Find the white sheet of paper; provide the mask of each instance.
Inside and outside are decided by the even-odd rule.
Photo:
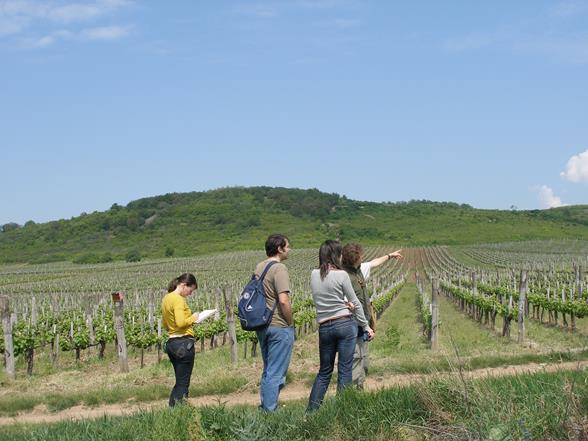
[[[215,309],[208,309],[210,310],[205,310],[201,311],[198,315],[198,319],[196,321],[197,325],[198,324],[202,322],[210,317],[216,313],[218,311]]]

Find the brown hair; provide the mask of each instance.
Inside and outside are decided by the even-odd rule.
[[[179,276],[173,279],[170,282],[168,286],[168,293],[175,291],[175,290],[179,284],[184,283],[188,286],[193,286],[197,289],[198,288],[197,281],[194,275],[190,273],[184,273]]]
[[[355,270],[357,268],[357,264],[360,260],[364,253],[364,250],[362,246],[358,244],[352,243],[344,246],[342,252],[342,263],[345,269]]]

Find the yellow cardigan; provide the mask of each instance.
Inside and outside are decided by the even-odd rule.
[[[196,320],[192,315],[192,313],[186,302],[185,298],[178,294],[173,292],[171,292],[164,296],[161,306],[162,316],[162,324],[168,332],[170,336],[182,336],[186,335],[190,336],[194,336],[192,326]]]

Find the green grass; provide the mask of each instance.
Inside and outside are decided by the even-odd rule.
[[[96,372],[108,372],[110,366],[117,366],[114,358],[108,357],[100,362],[93,361],[81,369],[76,369],[72,366],[63,373],[57,375],[57,379],[47,375],[49,368],[45,366],[40,369],[43,373],[11,383],[5,377],[4,373],[0,374],[0,383],[5,386],[11,386],[14,391],[3,395],[0,400],[0,415],[12,416],[20,412],[30,410],[39,405],[45,405],[51,413],[78,405],[95,406],[106,404],[128,402],[144,402],[168,399],[174,380],[173,369],[166,356],[160,364],[149,365],[142,369],[136,369],[127,374],[120,374],[115,367],[114,372],[107,375],[103,374],[98,380]],[[248,378],[244,375],[227,368],[230,364],[230,357],[228,347],[223,347],[212,351],[197,354],[190,390],[190,397],[209,395],[223,395],[238,391],[248,383]],[[56,385],[56,390],[46,391],[39,394],[38,390],[46,381],[62,383]],[[94,373],[94,381],[90,387],[86,378]],[[247,365],[252,362],[242,361]]]
[[[513,365],[534,362],[570,361],[588,359],[588,339],[582,334],[568,332],[559,328],[549,327],[528,321],[528,342],[520,346],[516,341],[516,330],[511,330],[511,339],[500,337],[498,328],[493,330],[479,324],[460,311],[444,297],[440,297],[440,331],[439,350],[435,354],[431,351],[422,331],[422,325],[418,319],[418,310],[416,304],[417,289],[414,283],[407,283],[400,295],[378,321],[378,329],[375,340],[370,344],[370,372],[375,375],[384,375],[392,373],[432,373],[440,371],[446,371],[459,364],[468,369],[498,366],[508,364]],[[571,348],[578,348],[578,351],[570,352]],[[500,319],[496,324],[501,325]]]
[[[525,320],[525,341],[522,345],[517,343],[518,333],[518,326],[516,320],[511,321],[511,338],[501,337],[503,323],[501,318],[497,317],[494,329],[473,320],[442,295],[440,301],[440,312],[442,345],[449,349],[452,345],[452,339],[462,355],[486,357],[490,354],[502,353],[506,355],[520,356],[526,354],[532,355],[538,352],[545,353],[551,352],[564,353],[573,348],[580,349],[588,349],[588,335],[583,332],[588,325],[588,318],[577,320],[579,330],[576,333],[562,327],[551,326],[529,318]]]
[[[535,320],[530,319],[525,321],[526,335],[530,341],[540,347],[548,347],[554,350],[563,350],[570,347],[588,347],[588,317],[576,320],[577,324],[577,329],[575,333],[570,329],[561,326],[561,316],[559,326],[551,325]],[[515,335],[517,324],[513,323]],[[570,323],[570,317],[568,316],[568,323]]]
[[[168,441],[189,440],[191,435],[198,432],[196,411],[189,406],[179,406],[173,409],[145,412],[129,417],[104,417],[97,420],[92,420],[77,422],[65,422],[49,425],[36,425],[26,426],[22,425],[4,428],[0,428],[0,439],[16,441],[92,441],[96,440],[113,441],[143,440],[148,441]]]
[[[499,339],[489,331],[481,329],[473,322],[457,313],[450,304],[441,303],[440,314],[441,319],[440,340],[440,349],[436,354],[431,351],[422,330],[422,325],[418,318],[418,310],[416,304],[417,289],[414,283],[407,283],[400,295],[380,319],[377,326],[383,332],[378,332],[375,340],[370,346],[371,371],[375,374],[398,373],[423,373],[449,370],[451,366],[456,364],[456,356],[471,358],[482,355],[487,358],[489,353],[499,358],[514,354],[516,343]],[[481,348],[485,348],[482,354]]]
[[[282,440],[330,440],[351,441],[435,439],[510,440],[569,440],[568,435],[575,435],[577,439],[585,439],[588,433],[588,371],[569,371],[571,372],[545,373],[469,381],[462,381],[457,373],[447,378],[435,379],[410,386],[365,393],[350,389],[339,395],[327,398],[318,411],[305,415],[305,401],[287,403],[275,413],[267,414],[252,406],[228,407],[221,405],[204,407],[197,410],[186,406],[171,410],[152,411],[126,417],[105,417],[94,421],[72,422],[47,425],[18,426],[0,429],[0,439],[15,440],[138,440],[199,439],[211,441]]]
[[[48,393],[49,394],[27,396],[23,397],[15,394],[3,397],[0,401],[0,415],[7,416],[5,415],[13,416],[19,412],[33,409],[36,405],[46,405],[49,411],[54,412],[66,409],[78,405],[94,406],[123,402],[130,400],[137,402],[144,402],[164,399],[169,397],[170,387],[160,384],[148,386],[105,389],[96,389],[80,392]]]
[[[207,440],[242,440],[257,439],[280,440],[373,440],[438,439],[445,435],[449,439],[568,439],[565,430],[569,428],[579,430],[587,423],[585,416],[588,409],[588,376],[585,371],[561,374],[538,374],[462,383],[457,376],[444,380],[438,380],[409,387],[384,390],[374,393],[359,393],[351,390],[340,396],[328,399],[318,411],[304,417],[304,403],[290,404],[276,413],[267,415],[250,408],[207,407],[201,410],[201,425]]]

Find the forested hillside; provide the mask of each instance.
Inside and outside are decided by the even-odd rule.
[[[226,250],[262,248],[265,237],[272,232],[283,232],[290,237],[293,247],[317,247],[324,238],[339,238],[344,241],[357,241],[367,244],[397,244],[401,245],[458,244],[560,238],[588,239],[588,206],[573,206],[547,210],[518,211],[480,210],[467,205],[448,202],[419,201],[384,203],[356,201],[337,194],[327,194],[314,189],[309,190],[263,187],[225,188],[204,192],[174,193],[132,201],[125,207],[115,204],[107,211],[81,215],[70,219],[38,224],[31,221],[22,226],[12,223],[4,225],[0,234],[0,262],[41,262],[71,260],[80,263],[104,262],[114,260],[135,260],[147,257],[189,256]]]

